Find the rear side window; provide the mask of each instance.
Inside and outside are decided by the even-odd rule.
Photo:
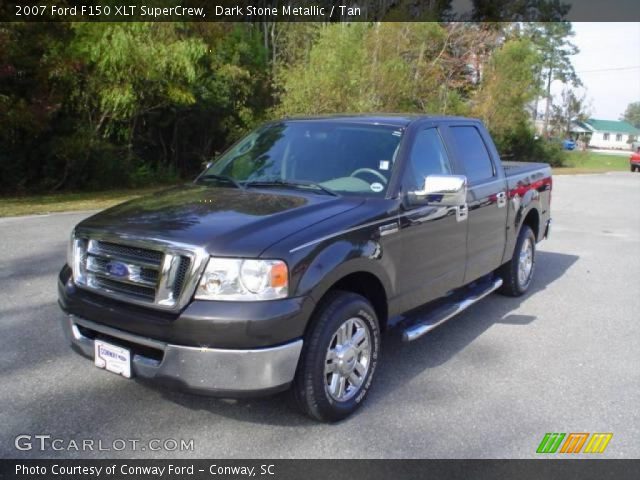
[[[462,161],[469,182],[472,183],[492,178],[494,174],[493,166],[487,149],[477,129],[472,126],[459,126],[450,128],[452,138],[459,156]]]
[[[424,186],[425,177],[429,175],[438,174],[451,174],[451,169],[447,154],[444,145],[438,132],[434,127],[420,131],[416,135],[410,156],[409,163],[405,176],[404,186],[409,191],[421,190]]]

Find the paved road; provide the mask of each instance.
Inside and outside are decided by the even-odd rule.
[[[619,173],[603,175],[563,176],[556,179],[553,200],[554,231],[551,239],[540,245],[534,290],[520,300],[493,295],[416,343],[403,344],[396,335],[386,335],[383,347],[383,363],[366,405],[357,415],[338,425],[320,425],[306,419],[288,405],[286,395],[234,402],[169,392],[136,383],[99,370],[66,347],[59,327],[55,288],[56,274],[64,259],[68,233],[83,213],[0,220],[0,457],[95,457],[164,456],[164,452],[19,452],[13,446],[17,434],[46,434],[65,439],[101,439],[105,447],[115,439],[194,439],[194,452],[173,452],[171,456],[204,458],[303,457],[446,457],[450,458],[531,457],[545,432],[614,432],[614,436],[604,456],[640,458],[640,174]]]

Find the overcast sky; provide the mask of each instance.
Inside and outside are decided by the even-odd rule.
[[[591,116],[600,119],[617,120],[622,114],[629,103],[640,100],[640,23],[623,23],[619,22],[601,23],[574,22],[573,26],[576,34],[572,41],[580,48],[580,53],[573,57],[573,64],[584,85],[584,90],[591,105]],[[558,93],[562,90],[562,82],[554,82],[553,92]]]

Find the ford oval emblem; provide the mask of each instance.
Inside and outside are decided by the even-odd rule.
[[[127,277],[129,274],[129,270],[126,264],[120,262],[114,261],[110,261],[106,266],[106,271],[111,275],[117,277]]]

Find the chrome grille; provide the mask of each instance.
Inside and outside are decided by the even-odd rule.
[[[99,252],[104,256],[110,257],[111,256],[125,259],[138,260],[151,263],[159,266],[161,264],[163,257],[163,253],[159,251],[150,250],[111,243],[111,242],[93,240],[94,249]]]
[[[153,302],[155,298],[155,289],[111,280],[97,276],[91,281],[92,286],[106,291],[111,291],[122,294],[137,297],[146,301]]]
[[[135,303],[146,304],[160,308],[175,309],[185,303],[192,291],[205,261],[205,255],[201,252],[188,250],[184,247],[177,248],[172,244],[155,241],[134,241],[127,239],[113,239],[111,234],[107,240],[100,237],[75,235],[74,244],[74,254],[75,258],[74,281],[79,287],[86,288],[104,295]]]

